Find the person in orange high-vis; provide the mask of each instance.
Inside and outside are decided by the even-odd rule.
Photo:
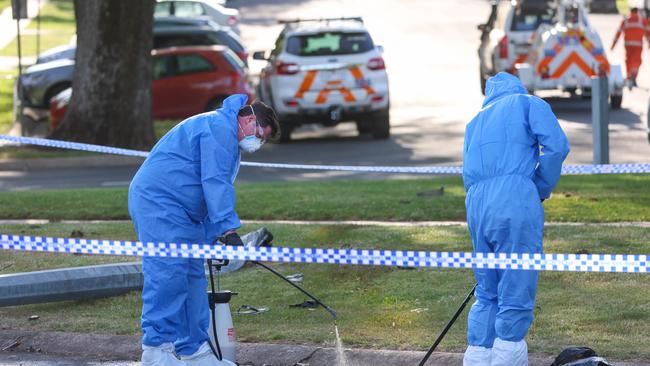
[[[623,20],[614,38],[611,48],[613,50],[621,34],[624,33],[624,43],[626,55],[626,68],[627,74],[626,83],[631,88],[637,85],[636,80],[642,60],[643,41],[644,35],[650,43],[650,26],[647,19],[640,14],[638,8],[632,8],[629,15]]]

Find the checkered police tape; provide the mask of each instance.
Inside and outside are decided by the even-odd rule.
[[[352,249],[294,248],[286,247],[239,247],[203,244],[147,243],[127,241],[80,239],[5,235],[0,235],[0,249],[37,252],[138,256],[150,256],[170,258],[228,259],[234,260],[280,262],[388,266],[443,268],[539,270],[546,271],[600,272],[646,273],[650,272],[650,256],[644,255],[578,254],[507,254],[456,252],[437,252],[386,250]]]
[[[396,166],[360,166],[338,165],[319,165],[249,162],[241,162],[242,166],[266,168],[335,171],[343,171],[373,173],[414,174],[457,175],[462,174],[462,166],[402,167]],[[86,151],[110,154],[143,157],[148,156],[148,152],[88,144],[46,139],[0,135],[0,140],[5,140],[17,143]],[[563,166],[562,175],[609,174],[650,173],[650,163],[635,163],[633,164],[574,165]]]

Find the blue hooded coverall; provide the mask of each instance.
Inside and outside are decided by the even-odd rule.
[[[465,128],[463,180],[467,194],[466,203],[468,226],[475,252],[494,253],[542,253],[544,214],[541,199],[548,198],[559,179],[563,162],[569,151],[568,141],[549,105],[540,98],[529,95],[517,77],[501,72],[487,81],[483,108]],[[537,271],[514,270],[475,269],[474,274],[478,284],[475,294],[477,301],[473,304],[468,317],[468,345],[492,348],[496,336],[504,341],[519,342],[524,338],[532,322],[537,282]]]
[[[215,111],[194,116],[182,122],[171,130],[156,144],[131,182],[128,199],[129,209],[140,242],[211,243],[227,230],[239,228],[240,222],[235,210],[235,192],[233,183],[239,169],[240,157],[237,135],[237,114],[247,101],[246,95],[232,95],[223,102],[223,107]],[[155,347],[167,342],[175,342],[176,352],[181,355],[193,355],[208,338],[209,314],[207,295],[207,285],[203,260],[197,259],[143,257],[144,288],[142,293],[143,305],[141,323],[144,345]]]

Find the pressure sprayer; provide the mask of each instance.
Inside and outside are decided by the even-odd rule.
[[[210,340],[209,344],[214,354],[220,362],[217,366],[228,365],[235,365],[236,349],[236,338],[230,310],[229,302],[233,295],[238,295],[230,291],[220,291],[219,281],[221,268],[229,263],[227,260],[216,260],[208,259],[207,262],[209,273],[211,290],[208,294],[208,299],[211,316],[210,321],[209,332]],[[214,268],[217,272],[217,286],[215,291],[214,276]]]
[[[236,354],[236,336],[232,320],[229,302],[232,297],[238,293],[220,290],[220,275],[223,267],[229,266],[229,260],[219,260],[207,259],[207,265],[209,273],[211,291],[208,294],[209,307],[211,315],[209,331],[210,339],[209,343],[213,353],[220,362],[216,366],[236,366],[235,360]],[[332,316],[335,322],[337,316],[336,312],[316,297],[274,269],[264,264],[257,261],[251,262],[267,270],[283,280],[297,289],[321,306]],[[264,227],[242,237],[243,242],[248,242],[247,237],[252,237],[254,242],[246,245],[261,246],[270,246],[274,236]],[[217,284],[215,287],[215,269],[216,271]]]

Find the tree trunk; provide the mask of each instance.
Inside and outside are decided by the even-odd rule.
[[[74,0],[77,29],[77,42],[75,71],[72,84],[73,92],[64,120],[52,134],[53,138],[111,146],[139,149],[148,149],[154,144],[154,136],[151,112],[151,55],[154,0],[125,1],[121,0]]]

